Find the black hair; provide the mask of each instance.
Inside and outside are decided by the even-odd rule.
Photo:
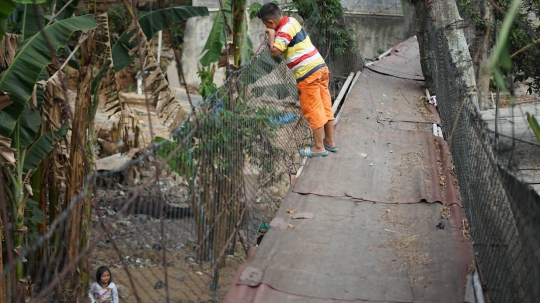
[[[106,285],[101,285],[101,278],[104,273],[108,271],[110,276],[109,283],[109,285],[112,281],[112,274],[111,272],[107,266],[102,266],[98,268],[96,272],[96,281],[99,285],[104,286]]]
[[[281,9],[275,3],[269,2],[271,3],[267,3],[262,6],[259,12],[259,18],[263,20],[264,21],[272,19],[279,19],[282,15]]]

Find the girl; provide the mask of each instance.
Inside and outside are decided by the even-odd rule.
[[[105,266],[98,267],[96,274],[96,281],[91,286],[89,290],[89,296],[92,303],[119,303],[119,298],[117,289],[116,285],[112,281],[112,276],[109,268]]]

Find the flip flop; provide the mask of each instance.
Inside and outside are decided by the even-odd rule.
[[[339,150],[337,146],[333,147],[333,148],[326,145],[324,145],[325,150],[326,150],[330,152],[337,152]],[[315,145],[314,143],[309,146],[311,147],[315,146]]]
[[[312,153],[311,148],[312,147],[308,147],[304,149],[300,149],[300,151],[299,152],[302,157],[310,157],[308,158],[317,157],[323,157],[328,155],[328,151],[326,150],[322,153]]]
[[[324,145],[325,150],[329,151],[330,152],[337,152],[339,150],[337,146],[333,147],[331,147]]]

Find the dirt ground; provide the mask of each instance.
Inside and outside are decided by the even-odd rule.
[[[96,279],[92,276],[99,266],[107,266],[111,269],[114,281],[118,285],[121,302],[221,302],[232,282],[238,266],[244,262],[245,258],[241,244],[238,242],[235,255],[226,255],[226,265],[219,270],[219,277],[216,292],[212,291],[213,274],[210,262],[200,264],[196,262],[197,234],[194,219],[189,212],[170,212],[166,206],[164,213],[157,210],[164,205],[177,205],[186,204],[188,198],[187,189],[184,185],[174,181],[168,174],[164,173],[167,177],[160,179],[159,183],[145,188],[124,215],[118,213],[138,187],[123,186],[117,183],[107,188],[96,189],[93,204],[89,241],[95,240],[99,235],[103,236],[96,248],[91,253],[89,270],[92,282]],[[102,227],[111,224],[108,234]],[[159,204],[160,198],[166,204]]]
[[[135,186],[109,184],[104,188],[98,189],[98,196],[92,211],[90,241],[103,233],[102,223],[111,223],[112,228],[109,234],[104,234],[102,240],[90,255],[89,280],[94,283],[96,268],[105,265],[111,269],[113,278],[118,287],[121,302],[221,302],[231,284],[238,267],[246,258],[239,243],[235,255],[227,255],[225,266],[219,270],[218,284],[215,293],[211,288],[213,280],[210,263],[198,264],[195,260],[196,234],[194,220],[189,214],[177,214],[161,221],[151,211],[138,209],[120,217],[117,213],[127,200],[128,195],[135,190]],[[150,124],[145,103],[140,100],[129,100],[128,105],[134,115],[138,118],[141,131],[141,147],[147,147],[151,140]],[[187,198],[187,190],[173,178],[166,178],[160,181],[169,184],[162,195],[169,203],[182,204]],[[114,116],[110,118],[103,100],[100,101],[95,121],[95,134],[102,130],[110,130],[119,118]],[[156,116],[152,107],[150,114],[154,136],[169,137],[168,125]],[[68,74],[68,95],[73,110],[77,86],[75,74]],[[125,74],[118,77],[126,83],[119,83],[125,89],[133,79],[132,75]],[[150,198],[157,195],[151,192],[144,193],[140,200],[148,204]],[[95,152],[99,158],[100,149]],[[160,240],[163,233],[164,239]]]
[[[211,267],[209,263],[201,264],[195,263],[194,249],[195,245],[194,232],[194,223],[192,218],[186,218],[174,220],[163,220],[163,224],[159,220],[146,215],[130,215],[120,218],[104,214],[98,219],[98,214],[94,214],[92,218],[91,239],[102,233],[101,222],[112,222],[112,228],[110,236],[106,236],[92,253],[90,259],[90,272],[94,273],[98,267],[104,265],[110,268],[115,282],[119,288],[119,294],[123,302],[138,302],[137,297],[143,302],[166,302],[167,295],[171,302],[220,302],[229,288],[239,265],[244,262],[245,256],[241,248],[237,249],[238,253],[227,256],[225,267],[219,270],[219,280],[216,292],[212,292],[210,287],[212,283]],[[164,240],[160,241],[163,228]],[[164,256],[166,267],[164,267]]]

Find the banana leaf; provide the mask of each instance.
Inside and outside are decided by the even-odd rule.
[[[71,17],[75,11],[79,3],[79,0],[74,0],[61,12],[56,17],[57,20],[63,20]],[[70,0],[57,0],[56,3],[56,11],[55,13],[61,10],[69,1]]]
[[[4,36],[5,36],[7,30],[7,26],[9,17],[13,11],[15,11],[17,4],[14,2],[10,0],[0,0],[0,42],[2,41]]]
[[[526,116],[529,123],[533,132],[535,135],[538,141],[540,142],[540,126],[535,116],[531,115],[528,113],[526,113]]]
[[[65,125],[60,127],[58,131],[54,132],[54,141],[52,132],[47,132],[34,142],[27,152],[24,159],[23,170],[26,174],[30,170],[36,171],[36,169],[44,158],[54,147],[53,142],[57,141],[64,136],[65,136],[70,127]]]
[[[43,11],[40,5],[28,4],[18,4],[18,9],[21,13],[19,16],[18,24],[15,26],[14,31],[20,31],[22,34],[21,40],[23,41],[33,36],[45,27],[44,20]]]
[[[221,55],[223,47],[225,43],[224,31],[224,25],[223,14],[224,12],[229,28],[231,23],[231,12],[232,0],[223,0],[223,7],[228,10],[223,12],[218,10],[218,12],[204,47],[203,46],[202,54],[204,54],[200,60],[200,62],[203,66],[207,67],[211,64],[218,61]]]
[[[208,16],[208,9],[205,7],[185,7],[173,7],[154,11],[143,16],[138,19],[139,24],[148,41],[159,31],[167,29],[167,21],[164,16],[165,12],[170,25],[185,21],[191,17],[204,16]],[[136,40],[131,42],[129,41],[135,33],[135,31],[127,32],[126,30],[119,38],[112,49],[113,61],[115,72],[119,72],[133,61],[135,54],[133,57],[129,55],[129,51],[138,45]]]
[[[89,30],[98,26],[93,15],[85,15],[64,20],[57,22],[46,27],[43,32],[32,37],[25,45],[17,55],[13,62],[0,80],[0,90],[10,93],[10,98],[13,103],[0,112],[0,135],[9,137],[15,126],[33,92],[34,85],[45,66],[50,63],[54,54],[50,50],[46,45],[50,45],[56,50],[66,45],[69,38],[73,32],[83,30]],[[47,36],[48,44],[44,41]]]

